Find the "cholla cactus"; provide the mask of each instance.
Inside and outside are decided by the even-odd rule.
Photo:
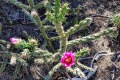
[[[7,58],[11,58],[11,64],[21,65],[25,67],[29,65],[30,60],[34,61],[33,65],[34,64],[41,64],[53,63],[55,62],[59,64],[57,64],[49,71],[47,76],[44,77],[45,80],[50,80],[50,78],[53,74],[59,67],[63,66],[67,69],[66,70],[76,75],[78,75],[81,77],[85,77],[85,75],[81,70],[81,69],[77,67],[81,67],[84,68],[90,71],[93,71],[92,68],[86,66],[80,63],[78,60],[80,57],[87,53],[87,50],[81,50],[81,51],[76,53],[70,52],[66,52],[67,47],[76,45],[80,43],[89,42],[87,41],[93,40],[100,37],[100,36],[108,34],[112,32],[116,31],[116,27],[109,28],[105,30],[99,32],[85,37],[79,38],[69,41],[68,42],[68,37],[77,32],[80,30],[84,29],[91,24],[92,20],[92,18],[87,18],[79,22],[79,24],[76,24],[66,31],[63,28],[63,22],[65,22],[66,18],[65,16],[68,14],[68,9],[69,11],[68,5],[69,5],[68,3],[64,3],[63,5],[60,4],[60,0],[54,0],[54,7],[52,6],[48,0],[44,0],[44,1],[39,3],[35,5],[33,0],[27,0],[29,4],[30,5],[26,5],[16,0],[5,0],[8,2],[17,6],[23,10],[29,17],[38,27],[41,33],[41,34],[46,41],[49,48],[50,52],[46,50],[43,50],[37,47],[38,43],[38,41],[34,39],[28,39],[28,41],[22,40],[24,39],[12,38],[10,39],[11,41],[15,46],[17,48],[21,50],[22,50],[22,52],[18,54],[13,54],[13,53],[8,51],[9,55],[10,54]],[[44,27],[43,22],[40,18],[37,11],[42,6],[46,7],[47,10],[46,15],[48,20],[55,26],[54,28],[58,34],[58,36],[50,38],[49,38],[45,32],[46,28]],[[60,49],[57,51],[55,51],[52,44],[50,42],[55,40],[60,40]],[[17,65],[15,72],[18,72]],[[116,22],[116,19],[113,19],[113,22]],[[0,43],[3,43],[3,41],[0,41]],[[60,64],[60,60],[61,58],[61,62]],[[115,24],[119,25],[118,23]],[[6,43],[5,41],[4,43]],[[62,55],[62,59],[61,57]],[[53,27],[52,28],[53,30]]]

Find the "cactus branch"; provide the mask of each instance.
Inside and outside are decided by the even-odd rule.
[[[17,57],[17,62],[19,62],[22,66],[27,67],[28,65],[28,63],[23,59],[19,57]]]
[[[45,30],[40,19],[38,14],[36,10],[35,9],[31,10],[35,12],[32,12],[35,14],[32,15],[35,20],[36,26],[37,24],[42,35],[45,39],[46,40],[47,40],[48,45],[51,51],[54,52],[55,52],[49,39],[46,33],[45,34]],[[19,7],[20,8],[28,10],[30,10],[32,6],[32,8],[34,8],[34,4],[33,0],[28,0],[30,6],[25,5],[21,3],[16,0],[10,0],[9,2]],[[27,14],[29,13],[27,12],[26,12]],[[24,10],[24,11],[25,11],[26,10]],[[32,18],[32,17],[31,16],[31,18]]]
[[[3,57],[2,55],[3,61],[3,62],[0,66],[0,74],[4,71],[8,63],[8,59],[7,56],[9,55],[6,55],[6,51],[2,51],[3,53]],[[0,50],[0,52],[1,52],[1,51]]]
[[[85,77],[85,75],[79,68],[75,67],[74,69],[70,68],[67,68],[65,69],[75,75],[79,75],[81,77]]]
[[[54,0],[55,4],[55,9],[54,10],[56,22],[56,23],[60,22],[58,20],[58,16],[60,5],[60,0]]]
[[[60,60],[61,57],[60,53],[55,53],[55,54],[51,55],[51,53],[49,54],[49,52],[47,52],[45,54],[48,54],[42,57],[41,59],[36,59],[34,61],[36,64],[47,64],[48,63],[58,62]],[[44,50],[43,52],[45,52]],[[49,55],[48,57],[47,55]],[[38,57],[39,58],[39,56]],[[39,54],[40,54],[40,53]],[[41,53],[42,54],[42,53]],[[47,56],[47,57],[46,56]],[[37,57],[36,58],[37,58]]]
[[[75,71],[73,71],[75,70],[71,68],[67,68],[65,69],[75,75],[77,75],[77,72]]]
[[[43,7],[44,6],[44,2],[42,1],[43,2],[39,2],[39,3],[35,5],[35,9],[38,10],[38,9]]]
[[[68,37],[73,34],[79,31],[87,28],[87,26],[89,26],[92,22],[92,18],[86,18],[85,20],[81,21],[80,22],[80,23],[75,25],[69,29],[65,32],[65,36]],[[53,37],[52,36],[51,41],[59,40],[60,38],[60,36],[55,36],[57,37]]]
[[[34,9],[32,10],[34,14],[32,15],[36,21],[36,23],[38,26],[41,33],[45,40],[47,40],[48,45],[51,51],[54,52],[55,52],[49,39],[46,33],[45,34],[45,30],[42,24],[42,23],[41,19],[40,19],[38,14],[36,10]],[[31,14],[32,14],[32,13],[31,12]]]
[[[60,45],[60,51],[59,49],[60,53],[62,53],[66,51],[66,49],[67,37],[66,37],[61,23],[56,23],[55,25],[56,27],[56,31],[57,29],[58,35],[59,35],[61,40]]]
[[[56,62],[58,62],[60,58],[60,56],[57,56],[59,58],[55,58],[57,57],[55,56],[47,55],[43,56],[41,59],[39,56],[37,60],[37,57],[35,60],[34,58],[34,63],[37,64],[46,64]],[[46,56],[47,56],[47,57],[46,58]]]
[[[34,8],[35,7],[34,2],[33,0],[27,0],[31,8]]]
[[[10,59],[12,55],[13,56],[15,57],[17,62],[18,62],[24,66],[28,66],[28,64],[25,60],[21,58],[19,54],[10,52],[0,51],[0,56],[2,56],[6,58],[7,60],[7,58]]]
[[[85,75],[81,70],[80,68],[76,67],[74,68],[76,69],[74,69],[78,75],[82,78],[86,76]]]
[[[89,26],[91,24],[92,20],[92,18],[86,18],[85,20],[81,21],[80,22],[80,23],[75,25],[69,29],[68,29],[66,33],[66,37],[68,37],[73,34],[80,30],[86,29],[88,25]]]
[[[84,65],[77,61],[77,65],[81,67],[90,71],[93,71],[93,69]]]
[[[50,38],[51,41],[55,41],[60,39],[60,36],[58,36]]]
[[[36,49],[33,54],[35,55],[32,55],[36,58],[43,57],[49,57],[53,55],[54,54],[47,51],[40,49]]]
[[[31,15],[26,9],[22,9],[23,12],[29,17],[32,22],[36,24],[36,22],[34,18],[33,19],[33,15],[32,17]]]
[[[101,37],[102,36],[108,34],[117,30],[117,28],[116,27],[112,27],[110,28],[109,28],[105,30],[103,30],[94,34],[81,38],[80,38],[73,40],[69,41],[67,44],[67,46],[71,46],[76,45],[82,43],[88,42],[89,41],[94,40]]]
[[[0,44],[11,44],[9,42],[4,40],[0,40]]]
[[[8,0],[5,2],[8,2],[15,5],[15,6],[19,6],[17,7],[28,10],[31,10],[31,7],[21,3],[21,2],[16,1],[18,0]]]
[[[54,73],[61,65],[61,63],[58,63],[58,64],[54,66],[51,70],[51,72],[50,70],[48,74],[45,78],[45,80],[50,80],[50,78]]]
[[[15,70],[13,74],[13,80],[17,80],[16,79],[20,71],[20,69],[21,65],[19,64],[17,64]]]
[[[60,48],[59,52],[60,54],[66,51],[66,50],[67,36],[66,38],[65,34],[61,21],[60,22],[58,16],[59,16],[58,12],[59,14],[60,4],[60,0],[54,0],[55,2],[55,7],[54,11],[55,15],[54,14],[55,18],[55,23],[54,24],[56,28],[56,30],[57,32],[60,37],[61,41],[60,44]]]
[[[37,24],[41,33],[45,40],[47,40],[48,45],[51,51],[54,52],[55,52],[49,39],[46,33],[45,34],[45,30],[42,24],[38,14],[37,12],[36,9],[35,11],[37,14],[37,15],[34,16],[35,21],[36,19],[36,24]]]
[[[51,3],[47,0],[43,0],[45,1],[39,2],[39,3],[35,5],[35,9],[37,10],[43,7],[46,7],[48,11],[49,9],[49,12],[52,8],[52,7]]]
[[[2,64],[0,66],[0,74],[4,71],[7,65],[8,60],[6,59],[4,59]]]
[[[55,21],[54,26],[55,24],[56,30],[57,32],[60,37],[61,41],[60,44],[60,48],[59,52],[62,53],[66,51],[66,50],[67,36],[66,38],[64,30],[62,24],[62,23],[63,22],[59,21],[59,17],[60,5],[60,0],[54,0],[55,4],[54,13]]]
[[[55,27],[47,25],[45,26],[44,26],[46,31],[51,31],[55,30]]]

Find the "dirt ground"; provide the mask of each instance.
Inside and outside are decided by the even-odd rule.
[[[66,16],[67,18],[67,24],[64,24],[64,28],[68,30],[70,26],[77,22],[76,19],[79,21],[87,17],[92,17],[93,19],[93,21],[91,25],[86,29],[78,32],[70,37],[69,40],[74,39],[78,37],[89,35],[105,29],[109,27],[113,27],[113,25],[108,23],[108,18],[112,16],[114,14],[120,14],[120,1],[118,0],[63,0],[61,1],[70,3],[70,7],[69,5],[70,9],[71,7],[70,14]],[[28,17],[22,12],[22,10],[8,3],[4,2],[4,0],[0,0],[0,22],[2,25],[2,30],[0,34],[0,39],[10,41],[8,40],[12,37],[18,37],[24,39],[26,39],[26,35],[25,37],[24,32],[28,32],[27,33],[30,37],[34,37],[38,39],[40,44],[39,45],[43,43],[45,41],[44,40],[40,34],[39,31],[38,27],[32,23]],[[76,45],[78,46],[71,47],[67,49],[75,51],[79,50],[84,47],[86,47],[90,49],[90,54],[86,55],[85,58],[90,57],[94,58],[92,57],[96,54],[95,53],[102,51],[117,52],[120,50],[120,30],[118,30],[118,35],[112,36],[114,37],[109,37],[108,35],[87,43]],[[117,54],[116,55],[112,55],[105,57],[107,56],[103,56],[94,64],[98,66],[98,69],[96,73],[90,80],[120,80],[120,60],[119,60],[116,62],[115,62]],[[21,69],[21,70],[20,74],[17,80],[42,80],[42,78],[40,76],[41,73],[43,76],[51,69],[54,64],[51,64],[51,66],[47,65],[38,66],[34,65],[30,67],[30,70],[24,69],[25,68]],[[12,80],[11,78],[12,74],[11,74],[14,69],[14,67],[8,65],[8,66],[4,73],[0,74],[0,80]],[[66,77],[64,71],[60,71],[58,70],[54,75],[52,79],[53,80],[58,80],[58,77]],[[43,8],[39,10],[40,18],[43,19],[45,18],[44,12],[45,14],[45,9]],[[55,31],[51,32],[46,31],[46,32],[49,36],[49,37],[57,35]],[[84,61],[80,61],[85,64],[90,64],[91,59],[89,62]],[[17,0],[26,4],[28,3],[24,0]],[[59,44],[58,43],[58,42],[54,42],[53,45]],[[53,47],[58,50],[59,46],[58,46]],[[36,3],[40,1],[41,0],[36,0]],[[72,10],[75,9],[75,11]],[[46,70],[43,69],[46,68]]]

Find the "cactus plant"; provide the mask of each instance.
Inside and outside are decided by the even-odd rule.
[[[13,64],[24,66],[22,67],[31,66],[28,64],[30,64],[28,60],[32,60],[35,61],[31,64],[43,64],[52,63],[56,62],[57,64],[47,73],[49,74],[44,77],[45,80],[50,80],[50,78],[54,73],[56,70],[62,66],[63,66],[60,62],[61,56],[65,53],[68,46],[72,46],[92,40],[96,39],[102,36],[110,33],[116,31],[116,27],[109,28],[107,29],[91,35],[76,39],[68,41],[68,38],[73,34],[79,31],[80,30],[84,29],[91,24],[92,20],[92,18],[86,18],[83,20],[78,23],[80,24],[76,24],[66,31],[64,30],[63,26],[63,22],[67,21],[66,20],[66,15],[67,15],[69,10],[68,5],[69,5],[68,3],[64,3],[63,5],[60,4],[60,0],[54,0],[54,7],[52,6],[48,0],[45,0],[35,5],[34,2],[34,0],[27,0],[29,4],[29,5],[24,4],[16,0],[5,0],[8,2],[22,9],[22,10],[38,27],[40,31],[41,34],[46,41],[49,48],[49,50],[44,50],[42,49],[37,47],[37,42],[36,41],[32,39],[33,40],[28,39],[28,41],[27,41],[20,39],[20,42],[15,45],[15,47],[22,50],[23,51],[18,54],[16,53],[12,54],[14,53],[8,49],[6,55],[8,54],[10,55],[5,57],[11,59],[11,64],[15,63]],[[78,76],[83,77],[86,75],[81,71],[80,67],[84,68],[90,71],[94,70],[93,69],[82,64],[77,60],[83,55],[87,52],[85,51],[75,53],[74,51],[75,62],[73,66],[68,68],[66,67],[65,66],[66,70],[76,75],[80,75]],[[41,6],[47,7],[46,8],[47,10],[46,15],[47,19],[53,24],[53,26],[49,26],[50,28],[56,30],[58,36],[49,38],[45,31],[46,30],[47,30],[44,26],[38,14],[38,9],[42,7]],[[51,41],[60,40],[60,49],[57,51],[55,51],[51,42]],[[0,44],[11,44],[11,43],[1,40],[0,39]],[[21,68],[17,66],[16,65],[15,75],[16,74],[19,72],[17,68]],[[71,60],[71,58],[65,58],[66,62],[70,62]],[[4,64],[0,66],[5,68],[5,64]],[[4,54],[4,51],[3,51],[1,55],[6,56],[2,54]],[[13,39],[12,42],[13,43],[14,43]],[[15,76],[14,80],[16,77],[16,75]],[[54,25],[56,27],[53,27]],[[114,19],[113,21],[115,21]],[[14,60],[16,61],[13,61]],[[6,61],[5,62],[6,64]]]

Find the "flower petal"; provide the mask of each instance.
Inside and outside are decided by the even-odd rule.
[[[71,52],[65,52],[61,58],[61,62],[65,67],[71,67],[72,65],[74,65],[75,62],[75,54],[72,51]],[[67,58],[68,60],[66,60]],[[68,61],[70,59],[70,61]],[[68,59],[69,58],[69,59]]]

